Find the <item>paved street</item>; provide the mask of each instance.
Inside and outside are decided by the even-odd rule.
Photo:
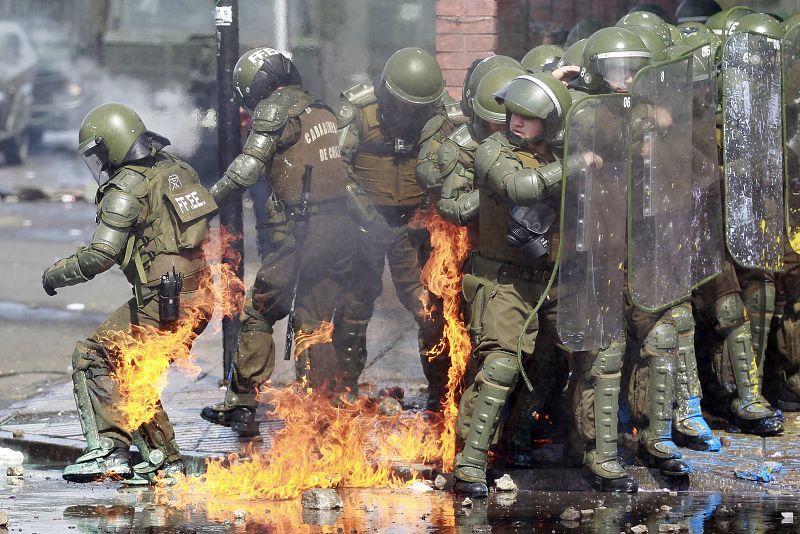
[[[521,472],[495,465],[495,476],[508,472],[521,489],[515,495],[493,494],[488,502],[465,506],[444,490],[420,494],[407,490],[340,490],[346,504],[343,512],[315,515],[302,511],[298,501],[259,503],[217,503],[212,507],[163,502],[149,490],[118,490],[116,483],[76,485],[63,482],[57,469],[80,453],[83,443],[71,390],[69,362],[75,341],[84,337],[129,294],[129,286],[117,269],[81,286],[61,289],[56,297],[47,297],[40,288],[42,269],[89,239],[94,226],[93,183],[68,149],[69,139],[48,138],[52,151],[35,155],[24,167],[0,167],[0,247],[8,253],[0,255],[0,337],[0,445],[25,452],[27,469],[22,479],[0,475],[0,509],[10,514],[10,529],[22,527],[24,532],[56,532],[73,530],[126,532],[147,529],[154,531],[255,531],[267,524],[272,532],[372,532],[500,532],[546,528],[557,531],[618,532],[641,523],[657,531],[660,525],[679,524],[692,532],[705,523],[706,531],[724,531],[734,525],[758,524],[757,533],[766,526],[793,531],[781,512],[799,514],[796,497],[800,492],[800,450],[797,446],[800,417],[787,413],[787,431],[782,437],[765,439],[720,433],[731,441],[718,455],[686,451],[697,471],[688,486],[672,488],[646,468],[628,466],[643,491],[637,497],[601,496],[590,492],[578,469],[565,469],[559,445],[546,445],[537,451],[538,467]],[[173,369],[163,398],[191,472],[203,472],[206,459],[237,451],[243,445],[230,430],[203,422],[198,416],[199,408],[223,398],[218,384],[222,376],[220,323],[217,317],[192,350],[202,371],[196,378]],[[378,390],[390,386],[404,387],[406,404],[417,402],[424,391],[424,379],[416,355],[416,332],[412,318],[399,304],[388,280],[369,331],[370,362],[362,380]],[[782,466],[771,483],[749,482],[733,475],[735,470],[758,470],[768,461]],[[246,277],[250,281],[257,266],[250,210],[246,210]],[[255,443],[268,449],[271,437],[284,422],[261,412],[263,441]],[[280,358],[273,381],[277,385],[293,380],[294,369]],[[587,511],[575,520],[564,520],[560,516],[569,505]],[[285,324],[276,326],[277,353],[282,355]]]

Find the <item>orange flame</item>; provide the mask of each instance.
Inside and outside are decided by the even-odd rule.
[[[298,359],[302,352],[311,347],[318,344],[331,343],[334,327],[334,326],[331,322],[322,321],[319,328],[317,330],[310,332],[303,332],[296,334],[295,341],[294,358]]]
[[[406,483],[394,468],[418,462],[429,462],[440,458],[438,437],[428,421],[419,414],[382,415],[377,404],[363,396],[351,405],[333,407],[330,397],[304,390],[298,383],[280,389],[264,388],[259,394],[259,400],[275,405],[275,417],[285,420],[285,427],[276,433],[268,450],[252,448],[245,451],[245,455],[232,454],[225,460],[213,460],[208,463],[206,474],[199,478],[182,478],[172,490],[195,499],[253,500],[294,498],[312,487],[348,487],[352,488],[399,487]]]
[[[208,321],[216,303],[224,316],[237,315],[243,304],[244,287],[242,282],[236,275],[237,255],[230,251],[230,243],[237,238],[222,229],[213,229],[210,240],[202,247],[207,258],[214,258],[221,250],[234,259],[234,263],[221,263],[217,261],[209,261],[209,274],[200,281],[200,289],[195,293],[191,307],[182,302],[181,317],[172,330],[162,330],[149,326],[133,326],[126,332],[111,332],[101,341],[115,356],[115,366],[112,376],[117,382],[122,401],[115,408],[124,416],[126,429],[132,431],[152,420],[158,410],[160,395],[167,383],[167,371],[171,363],[191,376],[197,375],[200,370],[194,363],[190,350],[198,328]]]
[[[423,494],[405,490],[389,489],[368,491],[355,489],[351,490],[338,490],[344,505],[340,510],[305,510],[298,500],[291,500],[264,502],[238,502],[199,498],[191,495],[176,495],[161,491],[156,500],[157,505],[167,505],[171,511],[177,508],[188,509],[185,515],[189,521],[197,521],[197,515],[187,508],[194,506],[201,506],[209,523],[229,522],[232,529],[242,532],[261,532],[261,526],[268,526],[272,534],[332,532],[374,532],[397,531],[402,524],[402,531],[419,532],[438,527],[455,527],[456,523],[453,497],[449,493],[433,492]]]
[[[452,470],[455,454],[455,424],[458,411],[458,400],[461,394],[462,382],[472,350],[470,338],[461,313],[461,301],[460,297],[462,276],[461,268],[471,248],[467,228],[455,225],[444,220],[433,207],[426,210],[418,210],[409,224],[423,225],[430,232],[432,249],[431,255],[423,269],[421,279],[427,289],[442,299],[445,324],[443,339],[429,352],[429,359],[449,356],[451,363],[448,373],[447,390],[443,409],[444,425],[441,440],[443,467],[446,472]],[[449,347],[449,355],[445,354]]]

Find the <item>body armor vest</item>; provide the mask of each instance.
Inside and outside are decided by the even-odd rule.
[[[139,201],[144,205],[133,233],[128,240],[120,265],[128,280],[136,286],[145,285],[159,280],[161,275],[175,267],[176,271],[189,275],[202,269],[206,264],[200,246],[208,237],[208,219],[217,211],[217,206],[210,194],[200,183],[196,173],[189,165],[161,151],[155,156],[156,162],[152,167],[126,165],[119,170],[128,169],[144,176],[146,195]],[[125,184],[114,184],[126,190]],[[113,185],[116,179],[112,178],[108,183]]]
[[[298,117],[300,124],[300,132],[298,141],[286,149],[276,153],[271,168],[270,182],[278,199],[288,205],[300,203],[302,188],[302,179],[305,164],[313,165],[310,195],[311,202],[315,203],[345,197],[346,192],[345,187],[348,181],[341,157],[337,134],[336,118],[328,109],[316,107],[307,107]]]
[[[359,116],[359,126],[361,134],[358,151],[353,167],[357,179],[369,198],[374,204],[384,206],[416,206],[422,202],[422,190],[416,182],[416,166],[419,149],[416,138],[409,140],[387,138],[381,128],[379,108],[377,102],[362,107]]]
[[[545,236],[550,242],[550,251],[545,255],[533,261],[526,258],[520,248],[511,247],[507,244],[506,237],[508,232],[507,223],[509,211],[513,206],[508,200],[500,200],[496,194],[483,186],[480,190],[478,224],[479,222],[479,244],[478,249],[481,256],[498,261],[535,266],[541,263],[553,263],[557,259],[559,243],[559,225],[558,220],[551,225]],[[523,167],[535,169],[546,163],[543,159],[523,149],[509,145],[505,145],[500,157],[510,157],[516,159]],[[545,200],[556,213],[560,213],[560,199],[553,197]]]

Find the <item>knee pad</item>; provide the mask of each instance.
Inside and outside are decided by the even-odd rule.
[[[765,314],[772,314],[775,308],[776,292],[775,285],[768,283],[760,287],[758,290],[754,291],[747,296],[745,304],[746,308],[755,312]]]
[[[723,296],[715,302],[715,308],[716,316],[719,327],[723,332],[727,332],[740,326],[745,323],[744,304],[739,294],[735,293]]]
[[[481,371],[483,378],[482,382],[503,388],[510,388],[515,384],[519,371],[516,357],[510,354],[502,353],[492,353],[487,356]]]
[[[621,371],[623,363],[623,359],[626,345],[624,341],[615,341],[607,348],[598,353],[591,368],[591,375],[595,378],[599,376],[615,374]]]
[[[647,335],[644,341],[642,354],[647,357],[666,354],[677,350],[678,346],[678,336],[677,329],[674,323],[670,321],[659,320]]]
[[[670,311],[670,317],[674,322],[678,333],[681,334],[691,331],[694,327],[695,323],[692,313],[690,304],[685,304],[672,308]]]

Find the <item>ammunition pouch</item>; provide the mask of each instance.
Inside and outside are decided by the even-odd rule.
[[[527,259],[533,260],[543,256],[550,252],[551,242],[545,235],[556,219],[556,214],[550,207],[540,203],[533,206],[515,206],[511,208],[507,221],[507,228],[506,243],[513,248],[520,248]]]

